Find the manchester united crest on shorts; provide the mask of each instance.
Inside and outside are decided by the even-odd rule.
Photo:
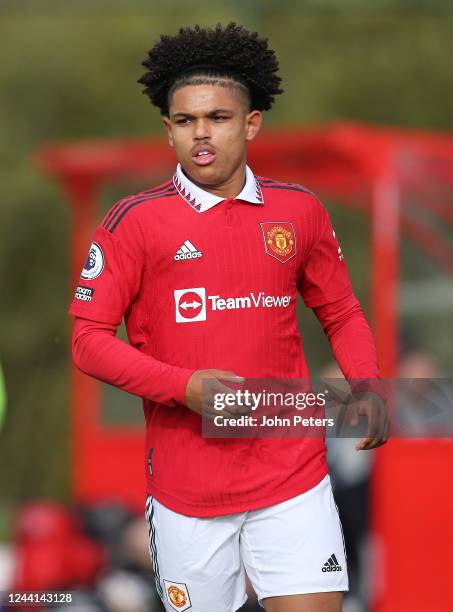
[[[181,612],[187,610],[192,607],[188,591],[186,584],[182,583],[172,582],[164,579],[163,581],[165,586],[166,597],[169,604],[174,610]]]
[[[260,224],[263,235],[265,250],[267,254],[284,263],[296,255],[296,236],[292,222],[261,222]]]

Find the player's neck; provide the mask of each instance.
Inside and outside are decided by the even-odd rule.
[[[198,187],[209,193],[224,199],[233,199],[243,190],[246,180],[246,163],[244,162],[230,177],[223,182],[216,185],[204,184],[195,180],[183,170],[184,174]]]

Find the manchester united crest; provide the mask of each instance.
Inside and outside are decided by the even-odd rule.
[[[186,584],[182,583],[171,582],[164,579],[166,594],[168,602],[173,609],[182,612],[192,607],[188,591]]]
[[[284,263],[296,255],[296,236],[292,222],[261,222],[260,224],[263,235],[265,250],[267,254]]]

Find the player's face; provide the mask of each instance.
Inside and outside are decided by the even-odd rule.
[[[254,138],[260,128],[262,117],[260,111],[249,112],[246,100],[238,89],[216,85],[189,85],[177,89],[172,96],[169,111],[169,117],[164,117],[164,124],[168,133],[169,143],[174,149],[177,158],[186,172],[194,182],[207,189],[221,186],[230,183],[235,176],[242,176],[246,160],[246,143]]]

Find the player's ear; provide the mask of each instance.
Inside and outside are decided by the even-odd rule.
[[[259,131],[262,123],[262,114],[259,110],[254,110],[246,115],[246,140],[248,141],[253,140]]]
[[[167,133],[168,141],[170,146],[173,147],[174,143],[173,141],[173,137],[171,129],[171,122],[169,118],[170,117],[164,116],[163,118],[163,122],[165,129]]]

